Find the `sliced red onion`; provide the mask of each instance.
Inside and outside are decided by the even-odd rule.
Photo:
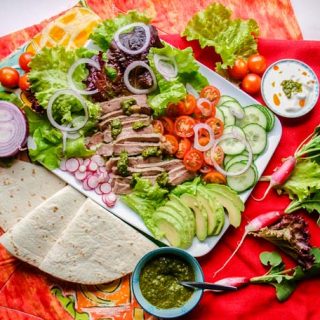
[[[28,130],[26,119],[22,111],[18,107],[11,103],[6,101],[0,101],[0,151],[0,158],[5,157],[13,156],[18,153],[27,142]]]
[[[216,161],[214,157],[211,157],[214,166],[216,170],[226,176],[238,176],[242,174],[248,170],[251,165],[253,158],[252,150],[250,145],[247,141],[247,140],[233,132],[232,134],[228,134],[224,135],[220,138],[215,141],[213,147],[213,151],[218,146],[221,141],[232,138],[236,139],[245,144],[246,148],[248,152],[248,161],[245,167],[241,170],[237,172],[230,172],[226,171],[219,166]]]
[[[130,64],[129,64],[124,73],[124,75],[123,79],[126,86],[129,91],[135,94],[147,94],[151,92],[156,89],[157,85],[156,77],[155,76],[152,70],[149,65],[142,61],[135,61]],[[137,67],[139,67],[139,66],[144,68],[148,70],[152,78],[153,83],[152,87],[151,87],[147,89],[140,89],[133,87],[130,83],[129,76],[131,71]]]
[[[57,90],[51,97],[48,103],[47,111],[47,115],[50,122],[54,127],[62,131],[71,132],[73,132],[77,131],[83,127],[84,127],[88,120],[88,108],[86,103],[82,96],[80,95],[76,92],[72,90],[67,89],[63,89],[61,90]],[[79,123],[76,127],[70,127],[70,124],[66,126],[61,125],[56,122],[53,117],[52,112],[53,105],[54,101],[61,95],[71,95],[78,99],[83,107],[85,115],[84,116],[83,121]]]
[[[189,83],[188,84],[187,82],[186,87],[187,92],[191,94],[197,99],[200,97],[199,94],[195,88]]]
[[[78,60],[69,68],[67,75],[67,80],[70,88],[79,94],[86,95],[91,95],[99,92],[99,90],[98,89],[92,90],[86,90],[78,89],[75,85],[73,81],[73,74],[78,66],[83,64],[87,64],[94,67],[99,70],[101,69],[99,63],[91,59],[87,58],[82,58]]]
[[[114,40],[120,50],[130,55],[136,55],[145,51],[149,45],[151,37],[150,28],[146,24],[139,22],[135,23],[133,23],[125,26],[118,29],[114,36]],[[127,48],[121,43],[120,39],[120,35],[125,31],[135,27],[140,27],[144,29],[145,34],[146,38],[145,37],[145,42],[142,47],[136,50],[132,50]]]
[[[208,117],[212,115],[212,109],[210,108],[211,109],[207,109],[201,104],[204,103],[208,103],[211,107],[211,103],[208,99],[204,98],[199,98],[197,101],[197,106],[198,108],[201,112],[204,117]]]
[[[176,61],[174,57],[170,57],[162,55],[154,54],[154,59],[155,67],[162,76],[168,81],[177,77],[178,73],[178,69]]]
[[[194,148],[200,151],[204,152],[210,149],[211,149],[214,144],[214,134],[211,127],[207,124],[203,123],[198,123],[193,127],[194,133]],[[202,130],[200,129],[204,129],[208,131],[209,135],[210,138],[208,143],[204,146],[200,145],[199,140],[199,130]]]

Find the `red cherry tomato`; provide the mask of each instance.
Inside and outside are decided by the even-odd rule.
[[[250,94],[254,94],[258,92],[259,92],[261,84],[261,77],[258,75],[253,73],[249,73],[242,81],[241,86],[244,91]]]
[[[226,184],[226,179],[224,175],[223,175],[219,172],[215,170],[213,170],[208,173],[205,174],[203,178],[204,182],[209,183]]]
[[[195,109],[196,105],[196,99],[193,95],[189,94],[188,93],[184,100],[184,103],[180,106],[182,106],[180,110],[180,114],[185,115],[189,115],[193,113]]]
[[[27,72],[31,71],[30,70],[29,64],[32,59],[34,56],[34,54],[30,52],[25,52],[21,54],[19,58],[19,64],[22,69]]]
[[[194,119],[189,116],[181,116],[177,118],[175,122],[175,134],[180,137],[184,138],[188,138],[194,135],[194,131],[193,128],[196,123]]]
[[[251,55],[248,59],[248,67],[250,72],[255,73],[259,75],[262,75],[266,69],[267,67],[267,63],[265,57],[259,54],[253,54],[255,55]]]
[[[180,102],[176,103],[169,103],[166,110],[166,116],[171,117],[169,118],[174,118],[180,115],[181,114],[180,110],[184,108],[183,104],[184,104],[183,102]]]
[[[19,86],[22,91],[25,91],[29,89],[30,85],[30,83],[29,83],[27,74],[24,74],[24,75],[20,77],[19,82]]]
[[[0,69],[0,82],[2,85],[3,86],[9,88],[14,88],[18,87],[19,81],[20,76],[18,71],[15,69],[11,67],[4,67]]]
[[[234,64],[233,67],[229,68],[228,71],[229,75],[234,79],[242,80],[247,74],[248,72],[248,66],[247,62],[243,59],[241,58],[237,58],[239,59],[236,59]]]
[[[169,119],[171,118],[166,117],[162,117],[161,120],[162,123],[165,131],[166,133],[173,134],[174,132],[174,124],[173,120]]]
[[[185,155],[191,148],[191,143],[189,139],[186,138],[182,138],[179,143],[178,150],[175,155],[177,158],[182,159],[183,159]]]
[[[212,117],[208,119],[207,119],[205,123],[209,125],[212,128],[215,138],[218,138],[222,136],[224,128],[224,124],[221,120],[217,118]]]
[[[201,119],[206,118],[212,116],[213,110],[214,107],[214,113],[215,111],[215,107],[208,101],[204,101],[201,103],[200,104],[198,99],[197,104],[194,110],[194,115],[197,119]]]
[[[169,154],[173,155],[174,154],[178,151],[179,144],[177,138],[175,136],[168,134],[164,136],[168,144],[168,148],[165,150],[167,150]]]
[[[223,149],[219,146],[216,146],[214,150],[215,151],[210,150],[211,152],[210,157],[211,155],[211,160],[213,163],[212,158],[213,157],[216,163],[221,166],[224,160],[224,153]]]
[[[163,123],[159,120],[153,120],[152,123],[153,128],[155,133],[159,133],[163,135],[164,133],[164,128]]]
[[[216,106],[218,104],[221,94],[218,88],[215,87],[211,85],[210,85],[203,88],[200,93],[200,97],[208,99],[212,104],[214,106]]]
[[[203,163],[203,156],[202,152],[192,148],[186,153],[184,157],[183,162],[187,170],[195,172],[199,170],[202,167]]]

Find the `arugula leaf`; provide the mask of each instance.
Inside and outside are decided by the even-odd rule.
[[[195,90],[200,91],[204,86],[208,85],[208,81],[199,71],[199,66],[194,58],[192,49],[188,48],[181,50],[173,47],[163,42],[164,48],[158,48],[152,47],[149,52],[148,59],[150,65],[154,72],[157,79],[158,87],[156,91],[149,94],[148,101],[154,112],[155,116],[158,116],[164,113],[169,103],[175,103],[184,98],[187,93],[185,86],[188,82]],[[174,59],[177,65],[178,73],[176,78],[169,81],[167,80],[160,74],[155,65],[154,59],[155,55],[158,55]]]
[[[280,189],[289,195],[290,199],[294,199],[298,198],[299,201],[303,200],[313,193],[317,192],[320,188],[320,165],[316,162],[310,159],[303,159],[299,160],[292,174],[289,178],[284,185],[282,185]]]
[[[132,10],[124,14],[120,14],[116,17],[112,19],[108,19],[104,21],[99,25],[97,27],[94,31],[90,36],[90,39],[104,51],[108,50],[113,39],[114,35],[118,29],[126,25],[137,22],[141,22],[147,24],[152,20],[144,14],[134,10]]]
[[[186,36],[188,40],[199,40],[201,47],[211,46],[215,48],[216,53],[220,55],[222,59],[222,64],[217,65],[218,69],[227,69],[227,67],[233,65],[237,57],[241,57],[246,58],[257,52],[257,43],[255,37],[259,36],[259,27],[256,21],[252,19],[247,20],[237,19],[232,20],[231,18],[232,12],[221,4],[217,3],[213,3],[204,10],[199,12],[191,18],[181,36]]]

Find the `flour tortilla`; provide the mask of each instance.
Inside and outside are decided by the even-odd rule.
[[[86,198],[80,193],[71,187],[66,186],[30,212],[26,217],[21,220],[4,234],[0,239],[0,243],[12,254],[20,259],[33,265],[39,267],[45,257],[51,248],[59,238],[61,234],[68,224],[74,217]]]
[[[69,281],[84,284],[100,284],[112,281],[132,272],[138,261],[148,252],[156,248],[156,245],[150,241],[141,234],[88,198],[78,212],[76,216],[64,231],[62,235],[48,253],[40,265],[40,269],[58,278]]]
[[[11,168],[0,168],[0,227],[5,231],[12,227],[15,224],[29,212],[55,193],[64,187],[65,183],[50,172],[44,168],[33,164],[22,161],[16,161]]]

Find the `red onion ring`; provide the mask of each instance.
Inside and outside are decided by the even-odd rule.
[[[204,98],[199,98],[197,101],[197,106],[198,108],[201,112],[204,117],[208,117],[212,115],[212,111],[210,107],[210,110],[206,109],[202,104],[203,103],[208,103],[211,107],[211,103],[208,99]]]
[[[129,91],[135,94],[147,94],[151,92],[156,89],[157,85],[156,77],[155,76],[152,70],[149,65],[142,61],[135,61],[130,64],[129,64],[124,73],[124,77],[123,77],[125,85]],[[151,87],[147,89],[138,89],[134,87],[130,84],[129,77],[130,72],[138,66],[142,67],[146,69],[150,72],[152,79],[153,83],[152,87]]]
[[[158,72],[168,81],[177,77],[178,73],[178,69],[176,61],[174,57],[169,57],[162,55],[154,54],[154,60],[155,66]],[[168,69],[168,63],[165,63],[167,62],[171,63],[169,68]],[[171,67],[171,70],[169,69]]]
[[[67,76],[67,80],[69,85],[71,89],[80,94],[85,95],[91,95],[99,92],[99,90],[98,89],[92,90],[84,90],[78,89],[75,85],[73,81],[73,74],[78,66],[82,64],[87,64],[94,67],[99,70],[101,69],[99,63],[91,59],[87,58],[81,58],[71,65],[71,66],[68,71]]]
[[[230,172],[226,171],[219,166],[216,161],[214,157],[210,157],[216,170],[222,174],[226,176],[237,176],[242,174],[248,170],[251,165],[253,158],[252,150],[250,145],[246,140],[239,136],[235,133],[231,134],[228,134],[224,135],[215,141],[212,150],[214,150],[221,141],[232,138],[236,139],[242,142],[246,147],[248,151],[248,161],[246,165],[243,169],[238,172]]]
[[[130,55],[136,55],[145,51],[149,45],[151,37],[150,29],[147,25],[143,23],[137,22],[138,23],[133,23],[125,26],[118,29],[114,36],[114,39],[116,43],[120,50]],[[120,38],[120,34],[129,29],[136,27],[142,27],[144,30],[146,37],[145,42],[142,47],[137,50],[132,50],[127,48],[121,43]]]
[[[211,127],[207,124],[203,123],[198,123],[193,127],[194,133],[194,148],[202,152],[204,152],[210,149],[214,144],[214,134]],[[199,140],[199,131],[200,129],[204,129],[208,131],[210,138],[209,142],[204,146],[200,145]]]
[[[28,130],[27,122],[23,112],[15,105],[9,102],[5,101],[0,101],[0,158],[5,157],[13,156],[19,152],[25,144],[27,142]]]

